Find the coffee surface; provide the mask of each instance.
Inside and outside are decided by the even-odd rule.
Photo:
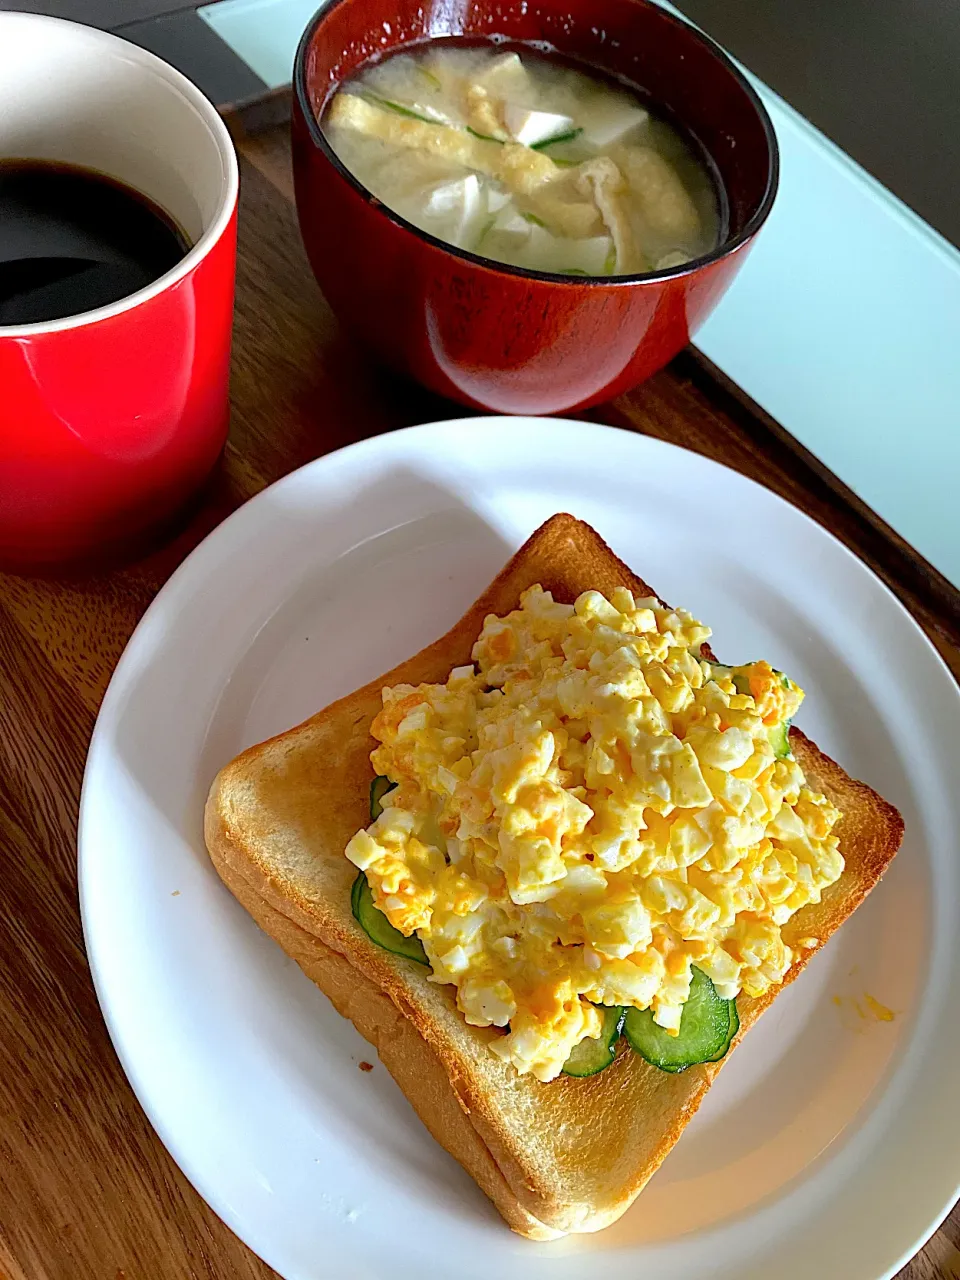
[[[119,182],[83,168],[36,160],[0,160],[0,327],[49,321],[91,311],[123,299],[152,283],[176,265],[189,249],[188,242],[173,220],[148,198]]]

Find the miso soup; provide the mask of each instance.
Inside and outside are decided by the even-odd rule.
[[[456,247],[522,268],[563,275],[620,276],[678,267],[716,248],[721,232],[717,187],[705,162],[681,133],[623,85],[526,47],[469,46],[436,39],[368,65],[341,86],[321,118],[321,128],[341,163],[379,200],[419,228]]]

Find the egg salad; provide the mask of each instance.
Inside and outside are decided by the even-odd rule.
[[[794,958],[780,931],[787,919],[838,879],[844,866],[834,829],[841,814],[824,796],[811,790],[789,750],[786,728],[804,696],[800,688],[764,661],[736,668],[718,666],[701,655],[711,631],[686,613],[618,587],[609,598],[590,590],[568,606],[534,585],[507,617],[487,616],[468,665],[454,669],[445,683],[387,687],[373,726],[373,769],[396,785],[383,796],[380,816],[350,840],[345,854],[366,876],[375,905],[401,934],[420,937],[435,982],[455,985],[457,1005],[470,1025],[505,1028],[489,1047],[518,1070],[545,1082],[557,1077],[575,1045],[602,1032],[601,1005],[649,1009],[657,1026],[676,1036],[696,965],[724,999],[761,994],[782,980]]]

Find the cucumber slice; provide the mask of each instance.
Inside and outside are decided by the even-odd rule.
[[[750,695],[749,678],[743,668],[720,668],[731,676],[738,693]],[[779,676],[782,687],[790,689],[792,683],[786,674],[773,668],[775,674]],[[754,663],[743,664],[745,669],[751,667]]]
[[[382,775],[374,778],[369,788],[369,808],[371,821],[375,821],[381,814],[383,810],[382,801],[383,797],[397,785],[387,777]]]
[[[748,667],[753,664],[745,664],[741,667],[732,667],[718,663],[711,663],[711,673],[713,677],[726,677],[731,679],[738,694],[745,695],[750,695],[749,678],[744,668]]]
[[[627,1009],[623,1031],[631,1047],[654,1066],[672,1073],[678,1073],[695,1064],[717,1061],[724,1057],[739,1026],[739,1020],[734,1001],[721,999],[710,979],[694,966],[689,997],[683,1009],[679,1034],[673,1037],[655,1023],[650,1010]]]
[[[768,737],[777,759],[793,758],[789,743],[789,734],[790,720],[771,726],[768,730]],[[749,679],[744,668],[732,668],[719,664],[711,664],[711,673],[716,676],[729,676],[739,694],[750,695]],[[784,688],[790,688],[791,682],[783,672],[776,672]],[[746,664],[747,668],[753,664]]]
[[[749,696],[750,694],[749,678],[745,672],[741,670],[734,670],[732,674],[732,680],[735,688],[739,694]]]
[[[614,1059],[617,1041],[621,1032],[626,1010],[618,1005],[602,1009],[602,1029],[599,1037],[582,1039],[572,1050],[562,1069],[565,1074],[580,1078],[594,1075],[609,1065]]]
[[[735,999],[724,1002],[729,1006],[729,1034],[726,1042],[714,1057],[710,1058],[709,1061],[719,1061],[725,1056],[729,1049],[732,1040],[739,1030],[740,1026],[739,1015]]]
[[[736,685],[737,670],[736,668],[715,662],[710,662],[711,674],[711,678],[718,679],[726,677],[732,679]]]
[[[372,941],[387,951],[410,959],[426,966],[430,965],[420,940],[416,935],[407,937],[392,926],[386,916],[375,906],[369,884],[364,873],[360,872],[354,882],[351,893],[352,913]]]

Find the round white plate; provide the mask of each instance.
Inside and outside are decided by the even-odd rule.
[[[313,463],[254,498],[209,536],[159,594],[127,648],[106,695],[88,758],[80,828],[81,897],[88,956],[117,1052],[148,1115],[184,1172],[225,1221],[288,1280],[415,1280],[443,1276],[505,1280],[572,1280],[588,1274],[710,1280],[874,1280],[892,1275],[938,1224],[960,1186],[960,1110],[955,1103],[960,1041],[960,789],[957,785],[960,694],[916,624],[872,574],[828,534],[767,490],[694,454],[620,430],[560,420],[484,418],[419,427],[363,442]],[[586,519],[654,588],[714,626],[716,651],[729,662],[765,656],[808,690],[799,722],[826,750],[900,807],[907,825],[904,846],[883,884],[744,1041],[673,1153],[625,1218],[605,1232],[540,1246],[513,1236],[468,1176],[433,1142],[384,1068],[357,1069],[376,1055],[222,887],[204,852],[202,804],[215,771],[243,748],[288,727],[422,647],[450,626],[536,526],[562,509]],[[896,1013],[892,1022],[871,1016],[867,994]]]

